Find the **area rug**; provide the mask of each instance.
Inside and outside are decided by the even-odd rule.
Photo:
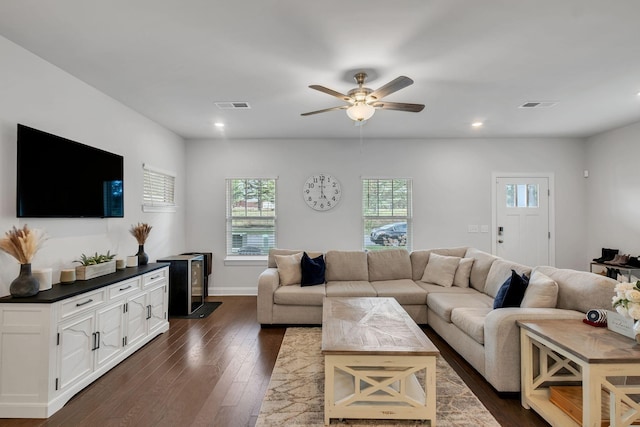
[[[171,315],[170,318],[181,319],[202,319],[207,317],[220,306],[223,302],[205,302],[202,306],[189,315]]]
[[[277,426],[298,427],[324,426],[324,359],[321,353],[321,328],[287,328],[255,427],[273,427]],[[440,427],[501,427],[495,419],[442,357],[438,356],[436,371],[436,404],[437,408],[436,425]],[[343,420],[331,419],[331,425],[379,426],[425,426],[430,424],[417,421],[358,420],[352,419]]]

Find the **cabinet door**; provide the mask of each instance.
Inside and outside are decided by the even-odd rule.
[[[127,346],[133,345],[147,336],[148,332],[147,325],[147,294],[145,293],[129,299],[127,303],[126,324],[127,328],[126,333],[126,338]]]
[[[95,345],[94,322],[95,317],[93,312],[66,322],[61,323],[58,328],[59,339],[58,352],[58,374],[57,378],[58,390],[64,390],[92,372],[94,368],[94,356],[93,349]]]
[[[123,303],[119,303],[96,311],[97,324],[96,331],[97,335],[96,340],[97,344],[96,353],[96,369],[120,355],[124,348],[123,338],[124,336],[123,313]]]
[[[157,329],[161,328],[167,321],[167,292],[166,294],[167,284],[163,285],[149,291],[149,316],[150,314],[149,323],[149,333],[153,333]]]

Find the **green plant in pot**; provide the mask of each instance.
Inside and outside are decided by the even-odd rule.
[[[72,262],[79,262],[83,266],[95,265],[111,261],[116,257],[116,254],[110,254],[110,251],[108,251],[107,254],[98,254],[96,251],[95,255],[89,257],[84,254],[82,254],[79,260],[75,260]]]

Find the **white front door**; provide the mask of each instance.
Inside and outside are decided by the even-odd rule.
[[[506,176],[496,176],[495,185],[496,204],[495,209],[495,226],[494,235],[495,239],[494,252],[497,256],[529,266],[546,265],[553,264],[550,253],[552,239],[550,227],[550,204],[549,177],[538,177]]]

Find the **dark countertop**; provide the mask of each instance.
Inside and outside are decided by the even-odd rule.
[[[139,276],[152,271],[157,270],[170,265],[169,263],[151,263],[144,266],[132,267],[128,267],[123,270],[116,270],[116,272],[88,280],[77,281],[70,284],[54,284],[51,289],[39,292],[36,296],[17,298],[10,296],[0,297],[0,303],[34,303],[49,304],[81,294],[114,284],[115,283]]]

